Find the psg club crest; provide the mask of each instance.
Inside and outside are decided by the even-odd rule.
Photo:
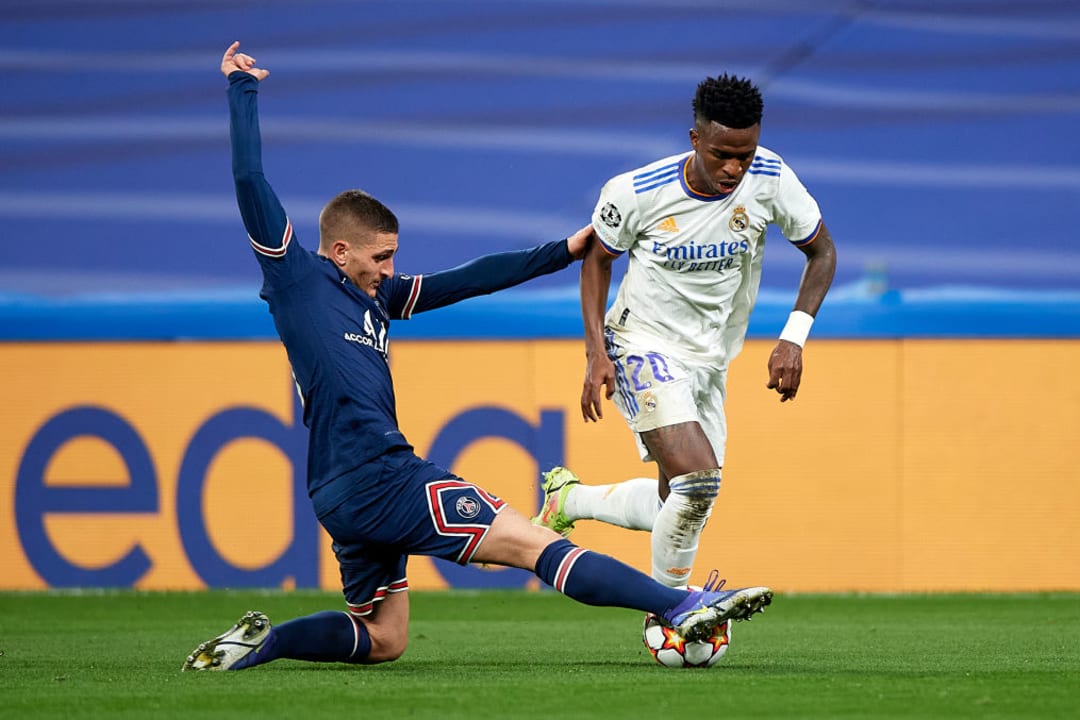
[[[476,517],[480,511],[480,506],[478,501],[471,497],[463,496],[456,500],[455,508],[459,516],[464,519],[471,519]]]
[[[600,212],[600,218],[608,227],[617,228],[621,223],[621,215],[617,208],[614,204],[609,202],[604,205]]]
[[[735,232],[740,232],[746,230],[749,225],[749,218],[747,213],[745,207],[740,205],[735,208],[729,221],[729,228]]]

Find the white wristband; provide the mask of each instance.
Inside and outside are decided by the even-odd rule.
[[[815,318],[806,312],[796,310],[790,313],[789,317],[778,339],[788,341],[803,347],[808,337],[811,328]]]

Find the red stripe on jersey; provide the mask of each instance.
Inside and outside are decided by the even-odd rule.
[[[555,581],[552,586],[558,591],[565,594],[565,584],[573,566],[581,555],[587,551],[583,548],[578,547],[571,551],[563,560],[560,564],[555,577]]]
[[[249,234],[249,240],[254,250],[263,255],[276,258],[284,256],[287,250],[288,245],[292,238],[293,234],[291,223],[287,218],[285,230],[284,230],[280,247],[274,248],[257,243]]]
[[[498,512],[507,504],[502,500],[492,495],[478,486],[473,486],[479,495],[481,495],[492,508],[494,510]]]
[[[457,558],[457,562],[463,565],[469,562],[489,529],[487,525],[452,523],[445,516],[441,500],[441,492],[445,490],[465,488],[473,489],[490,508],[497,513],[505,506],[505,502],[491,495],[477,486],[462,481],[444,480],[427,484],[430,514],[434,521],[439,534],[450,536],[461,535],[470,538]]]
[[[422,283],[422,275],[418,275],[413,278],[413,283],[409,297],[402,311],[401,316],[402,319],[410,319],[416,303],[419,296]]]

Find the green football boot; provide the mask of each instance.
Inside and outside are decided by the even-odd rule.
[[[542,490],[544,491],[544,498],[539,514],[532,519],[533,524],[547,527],[559,533],[564,537],[568,537],[574,528],[574,523],[564,514],[566,497],[571,487],[580,483],[579,477],[565,467],[557,466],[543,474]]]

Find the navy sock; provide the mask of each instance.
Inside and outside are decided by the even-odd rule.
[[[540,579],[574,600],[590,605],[623,607],[661,614],[677,605],[687,597],[687,591],[664,586],[643,573],[609,556],[581,548],[562,538],[548,545],[541,554],[537,562],[535,572]]]
[[[365,660],[371,649],[370,637],[362,621],[345,612],[337,611],[324,611],[311,615],[293,619],[272,628],[267,639],[257,651],[251,653],[235,665],[233,669],[241,669],[283,658],[324,662],[342,662],[359,663]]]

